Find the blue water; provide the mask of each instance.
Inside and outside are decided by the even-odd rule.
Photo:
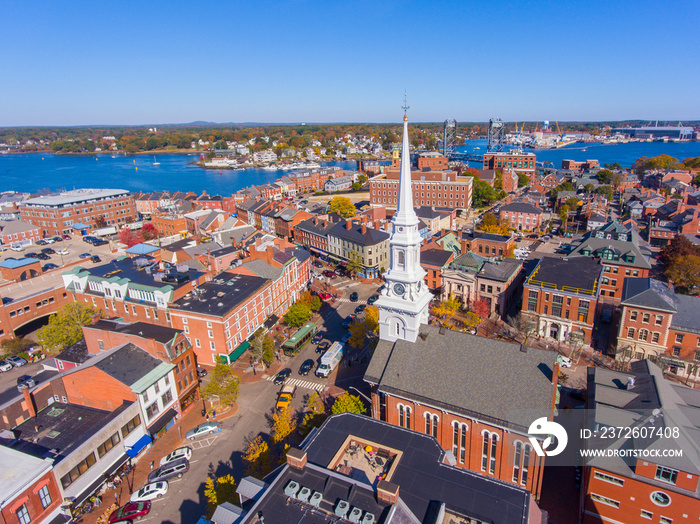
[[[624,167],[631,167],[636,160],[643,156],[651,157],[663,154],[667,154],[680,160],[690,157],[700,156],[700,142],[665,143],[661,142],[639,142],[626,144],[606,145],[597,143],[591,144],[577,143],[557,150],[536,150],[528,149],[524,151],[535,153],[538,161],[548,161],[553,163],[554,167],[560,168],[562,159],[568,159],[580,161],[591,159],[599,160],[600,164],[617,162]],[[469,140],[466,145],[456,148],[460,151],[482,154],[486,152],[487,140]]]
[[[207,192],[227,196],[242,188],[273,181],[285,175],[285,171],[268,171],[260,169],[248,169],[239,171],[223,170],[205,170],[190,164],[199,159],[199,155],[175,154],[157,155],[160,166],[153,166],[153,156],[73,156],[46,154],[24,154],[20,155],[0,155],[0,191],[12,190],[26,192],[35,192],[42,189],[113,188],[148,192],[156,190]],[[592,144],[576,144],[557,150],[532,150],[537,156],[538,161],[549,161],[560,168],[562,159],[584,160],[597,159],[601,164],[615,162],[629,168],[638,157],[668,154],[679,159],[700,156],[700,142],[669,143],[654,142],[612,145]],[[484,154],[486,150],[486,140],[472,140],[458,150]],[[349,170],[356,170],[357,163],[353,161],[328,163]]]
[[[289,173],[284,171],[269,171],[260,169],[228,170],[203,169],[190,164],[200,159],[198,155],[176,154],[163,154],[156,157],[160,165],[154,166],[154,156],[117,156],[113,158],[109,155],[76,156],[45,154],[20,154],[16,155],[0,155],[0,191],[36,192],[42,189],[113,188],[148,192],[156,190],[207,192],[227,196],[242,188],[274,181]],[[352,172],[357,169],[357,161],[331,162],[326,165],[337,165]]]

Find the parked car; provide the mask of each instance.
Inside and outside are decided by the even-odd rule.
[[[26,258],[38,258],[38,254],[34,252],[26,252],[24,256]]]
[[[51,238],[55,241],[53,242],[62,242],[63,240],[64,239],[60,236],[55,236]]]
[[[359,300],[359,296],[357,292],[352,292],[350,296],[350,301],[352,302],[356,302]]]
[[[96,240],[96,237],[90,236],[86,236],[82,237],[83,242],[90,243],[94,240]]]
[[[44,242],[48,244],[52,244],[56,242],[55,241],[53,238],[46,238],[45,237]]]
[[[319,292],[318,295],[321,300],[328,300],[331,298],[331,294],[326,292]]]
[[[335,271],[336,275],[341,277],[346,276],[346,272],[344,268],[336,268]]]
[[[43,239],[40,239],[36,241],[36,245],[47,245],[47,241]]]
[[[131,495],[130,502],[144,502],[163,497],[168,492],[168,483],[164,480],[159,482],[151,483],[147,484],[143,487]]]
[[[26,386],[30,388],[36,386],[36,381],[29,375],[23,375],[17,378],[17,388],[20,392],[24,386]]]
[[[308,359],[304,361],[300,367],[299,371],[299,375],[304,376],[308,375],[310,371],[312,371],[314,367],[315,361],[312,359]]]
[[[324,270],[323,273],[323,275],[331,279],[333,279],[337,278],[337,276],[335,272],[331,270]]]
[[[279,411],[289,407],[292,401],[295,396],[296,390],[296,386],[289,384],[285,384],[281,389],[278,395],[277,401],[275,406],[275,410]]]
[[[354,311],[355,314],[359,314],[363,313],[367,306],[364,304],[360,304],[362,305],[357,306]]]
[[[51,258],[48,254],[42,253],[38,253],[35,258],[42,260],[50,260]]]
[[[47,263],[49,264],[45,264],[42,268],[43,271],[47,271],[51,270],[56,269],[60,266],[57,265],[52,263]]]
[[[89,253],[83,253],[79,255],[80,260],[81,259],[87,259],[92,257],[93,256]]]
[[[12,364],[5,360],[0,360],[0,372],[5,372],[10,370],[14,367],[13,366]]]
[[[94,255],[90,257],[91,262],[93,263],[97,263],[101,262],[101,258],[99,257],[100,256]]]
[[[127,522],[131,523],[135,520],[140,518],[148,514],[151,508],[151,503],[147,501],[141,502],[130,502],[113,512],[108,519],[108,523],[113,524],[121,522]]]
[[[322,353],[326,351],[329,348],[330,344],[328,341],[322,341],[316,348],[316,353]]]
[[[6,358],[6,360],[16,367],[20,367],[23,366],[28,363],[24,358],[17,356],[11,356]]]
[[[188,431],[186,434],[186,438],[190,440],[206,435],[221,432],[222,429],[218,422],[212,421],[208,421],[210,422],[205,422]]]
[[[11,245],[11,250],[14,251],[19,252],[24,251],[24,246],[20,244],[16,243],[12,244]]]
[[[170,462],[183,458],[190,460],[192,455],[192,450],[189,446],[184,446],[174,450],[160,460],[160,465],[162,466]]]
[[[601,321],[604,323],[610,323],[612,319],[612,310],[607,308],[601,311]]]
[[[197,374],[199,378],[207,376],[208,373],[206,369],[203,368],[198,366],[197,369]]]
[[[95,246],[98,246],[105,245],[109,244],[109,242],[105,240],[101,239],[98,239],[94,241],[91,243]]]
[[[70,240],[71,238],[72,237],[68,234],[63,234],[62,237],[64,240]]]
[[[57,252],[52,248],[49,247],[41,249],[41,252],[46,254],[49,255],[54,254]]]
[[[186,458],[181,458],[165,464],[154,470],[149,473],[148,478],[149,483],[164,481],[176,477],[180,478],[183,474],[189,470],[189,462]]]
[[[367,304],[370,305],[374,304],[379,298],[379,295],[375,294],[375,295],[370,296],[367,301]]]
[[[342,324],[342,327],[345,329],[349,329],[349,327],[353,320],[355,316],[354,314],[350,314],[352,315],[348,315],[344,320]]]
[[[377,293],[380,293],[386,289],[386,284],[384,284],[377,289]]]
[[[316,260],[314,260],[312,264],[315,267],[319,268],[323,267],[323,264],[320,262]]]
[[[347,343],[351,337],[351,333],[347,332],[341,339],[342,344],[343,343]]]
[[[314,344],[318,344],[322,341],[326,334],[326,331],[320,331],[313,337],[312,342]]]
[[[569,368],[572,366],[572,362],[570,358],[562,355],[559,355],[558,359],[560,360],[560,366],[563,368]]]
[[[69,253],[69,252],[67,248],[63,248],[56,252],[60,255],[68,255]]]
[[[287,368],[286,368],[277,373],[273,381],[274,385],[280,385],[284,383],[291,374],[291,369]]]

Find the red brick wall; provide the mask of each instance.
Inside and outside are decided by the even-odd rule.
[[[123,401],[136,401],[137,397],[130,388],[93,366],[74,372],[63,377],[63,382],[69,402],[102,410],[113,411],[122,405]]]
[[[650,346],[657,346],[661,353],[667,346],[671,347],[674,337],[671,337],[669,330],[672,318],[671,314],[664,312],[650,310],[642,308],[623,306],[620,322],[619,338],[624,340],[628,343],[634,341]],[[640,329],[644,329],[649,332],[646,341],[640,340]],[[628,331],[630,327],[634,329],[633,339],[628,338]],[[653,333],[659,333],[659,339],[657,343],[652,342],[653,338]],[[657,325],[655,320],[658,314],[661,318],[661,324]],[[645,314],[648,314],[649,318],[648,322],[644,322]],[[631,319],[636,313],[636,320]]]
[[[649,269],[633,268],[604,261],[604,270],[601,279],[601,296],[605,297],[612,298],[618,301],[622,299],[622,293],[625,277],[638,278],[647,278],[649,275]],[[608,280],[608,284],[603,283],[606,277]]]
[[[178,234],[182,231],[187,231],[186,219],[183,217],[178,217],[174,219],[166,215],[157,215],[152,217],[151,222],[160,235],[167,236]]]
[[[73,297],[67,293],[63,287],[59,287],[30,297],[23,300],[18,300],[0,306],[0,340],[6,340],[13,339],[15,329],[35,319],[54,313],[66,303],[72,301]]]
[[[500,242],[484,239],[477,237],[471,242],[471,250],[474,252],[484,256],[505,256],[509,248],[515,245],[514,239],[512,239],[506,242]]]
[[[42,237],[41,236],[39,228],[36,228],[29,231],[24,231],[19,233],[9,234],[4,234],[0,233],[0,243],[6,245],[12,244],[12,243],[28,239],[30,239],[34,242]]]
[[[53,512],[57,508],[61,505],[62,499],[57,483],[52,471],[48,471],[34,482],[33,484],[6,504],[0,511],[3,524],[18,524],[19,522],[16,512],[24,503],[29,514],[30,522],[40,522]],[[38,492],[43,486],[47,486],[51,501],[49,505],[44,509]]]

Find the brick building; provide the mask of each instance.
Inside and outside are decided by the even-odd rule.
[[[543,257],[524,283],[522,310],[523,315],[530,318],[537,323],[537,332],[540,336],[558,341],[568,341],[572,339],[572,335],[578,337],[584,343],[590,343],[598,300],[603,267],[599,261],[585,257],[566,259]]]
[[[600,164],[598,160],[592,160],[578,161],[567,159],[562,160],[561,168],[565,170],[582,171],[587,171],[592,169],[596,169],[600,168]]]
[[[499,219],[504,222],[509,223],[510,226],[518,230],[528,230],[532,231],[541,229],[543,213],[542,209],[532,204],[523,202],[512,202],[512,203],[501,206],[499,210]]]
[[[518,188],[518,184],[519,180],[518,175],[516,171],[512,169],[505,169],[502,176],[503,180],[503,190],[507,192],[515,192]]]
[[[597,367],[588,368],[587,413],[591,428],[599,431],[616,426],[642,428],[663,432],[664,437],[638,438],[624,432],[616,439],[597,439],[593,448],[609,451],[610,455],[586,459],[583,474],[581,520],[584,524],[604,522],[655,522],[666,524],[688,521],[700,513],[700,497],[698,493],[698,480],[700,476],[700,448],[695,437],[700,429],[700,391],[667,380],[661,369],[648,360],[631,363],[631,372],[619,372]],[[618,453],[625,449],[628,459]],[[672,454],[682,450],[682,457]],[[631,456],[632,451],[641,455]]]
[[[456,172],[451,171],[433,172],[429,171],[425,172],[415,171],[411,173],[413,196],[413,201],[416,206],[438,206],[461,210],[466,210],[471,207],[472,199],[472,177],[458,177]],[[381,205],[389,207],[395,207],[399,188],[399,171],[387,171],[387,174],[374,177],[369,181],[370,199],[371,205]]]
[[[366,217],[362,216],[359,223],[349,219],[334,224],[328,232],[328,251],[331,257],[341,262],[348,261],[355,255],[361,261],[360,274],[371,278],[379,276],[389,265],[389,234],[378,229],[367,227]]]
[[[295,241],[308,248],[310,252],[317,255],[326,256],[329,254],[328,237],[329,232],[340,219],[338,215],[330,215],[325,218],[316,217],[302,221],[293,227],[294,237]]]
[[[39,227],[19,220],[13,220],[5,223],[0,223],[0,244],[7,245],[18,243],[24,245],[30,245],[34,243],[42,237]]]
[[[420,261],[421,267],[426,271],[425,282],[430,290],[440,292],[442,288],[442,273],[444,269],[454,258],[454,252],[445,250],[429,248],[431,249],[421,250],[420,257]]]
[[[648,244],[642,240],[638,233],[632,229],[628,229],[617,222],[613,221],[606,224],[600,229],[586,233],[570,254],[568,258],[581,257],[590,257],[599,259],[603,267],[603,273],[600,284],[600,298],[618,302],[622,299],[622,292],[624,284],[626,278],[648,277],[651,268],[650,259],[650,250]]]
[[[462,232],[461,247],[462,254],[470,250],[481,255],[488,257],[507,257],[515,248],[515,237],[508,235],[500,235],[492,233],[487,233],[479,231],[475,231],[471,233]]]
[[[24,288],[12,287],[4,287],[2,294],[4,299],[0,307],[0,340],[10,340],[15,338],[15,330],[39,318],[48,316],[55,313],[66,303],[73,301],[73,297],[68,295],[64,287],[42,286],[39,278],[31,284],[37,283],[36,287],[23,281]]]
[[[188,233],[187,228],[186,220],[183,214],[177,213],[165,213],[161,214],[152,215],[151,222],[160,236],[168,236],[179,235],[184,236]]]
[[[533,153],[514,152],[495,152],[483,154],[483,169],[488,170],[502,170],[509,168],[513,170],[517,173],[523,173],[529,176],[534,175],[536,171],[536,155]]]
[[[523,487],[532,493],[536,500],[540,497],[544,457],[538,457],[533,451],[528,438],[528,427],[535,418],[553,416],[556,396],[557,370],[554,353],[531,348],[522,349],[520,345],[429,326],[422,326],[416,342],[380,340],[364,378],[372,387],[372,417],[402,427],[433,436],[444,450],[451,452],[456,466],[473,471],[483,476]],[[494,369],[507,370],[511,380],[504,382],[495,374],[483,372]]]
[[[57,194],[28,199],[21,203],[20,210],[23,221],[40,228],[43,236],[53,236],[68,233],[73,233],[75,229],[82,230],[90,230],[99,227],[99,222],[103,220],[104,224],[119,226],[133,221],[136,216],[136,209],[133,195],[126,190],[114,189],[78,189]]]
[[[164,262],[159,263],[152,258],[143,256],[135,259],[116,259],[108,264],[86,268],[78,266],[63,274],[64,286],[66,291],[73,295],[74,300],[90,304],[103,312],[105,317],[118,316],[130,322],[139,321],[166,326],[172,326],[168,306],[185,295],[205,280],[206,274],[183,266],[174,267]]]

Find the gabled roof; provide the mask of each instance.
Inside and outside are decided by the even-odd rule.
[[[366,232],[362,234],[362,225],[353,222],[350,229],[347,229],[345,220],[337,223],[328,231],[328,234],[357,244],[366,246],[375,245],[388,240],[391,236],[383,231],[371,228],[366,228]]]
[[[500,207],[500,211],[507,211],[524,213],[537,214],[542,214],[543,210],[540,208],[531,204],[523,202],[512,202],[512,203],[504,205]]]
[[[666,284],[657,280],[650,278],[626,278],[623,287],[621,305],[636,306],[652,309],[666,311],[675,313],[677,310],[675,303],[673,290]]]
[[[428,249],[420,252],[420,261],[422,265],[433,266],[443,268],[454,254],[452,251],[437,249]]]
[[[15,220],[4,223],[6,224],[2,228],[2,234],[7,235],[38,230],[38,226],[35,226],[27,223],[20,220]]]

